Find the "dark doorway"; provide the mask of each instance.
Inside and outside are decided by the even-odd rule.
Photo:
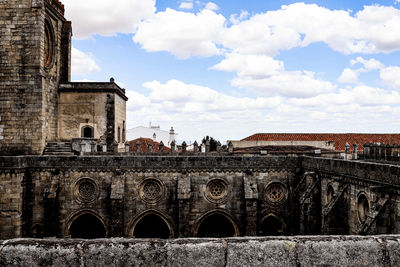
[[[70,234],[72,238],[82,238],[86,239],[103,238],[106,236],[106,232],[104,227],[100,220],[96,217],[94,215],[88,214],[83,214],[73,221],[73,222],[70,227]]]
[[[85,138],[93,138],[94,136],[94,132],[93,128],[89,126],[85,126],[82,130],[82,137]]]
[[[157,238],[168,239],[170,236],[170,231],[167,224],[166,223],[160,216],[154,214],[150,214],[145,216],[136,224],[134,231],[134,237],[139,238]]]
[[[273,216],[268,216],[262,223],[260,226],[260,235],[265,236],[272,236],[283,235],[284,233],[284,229],[283,225],[279,219],[277,217]]]
[[[235,236],[235,231],[234,227],[231,222],[226,216],[219,214],[213,214],[204,219],[200,226],[198,230],[198,237],[230,237]]]

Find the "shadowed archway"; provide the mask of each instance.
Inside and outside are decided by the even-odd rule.
[[[71,224],[69,229],[69,233],[72,238],[82,238],[87,239],[102,238],[106,237],[106,230],[102,222],[95,216],[89,213],[85,213],[83,214],[78,216]]]
[[[268,215],[261,223],[259,229],[259,234],[262,236],[273,236],[284,235],[285,227],[285,226],[279,218],[274,215]]]
[[[137,238],[158,238],[167,239],[172,236],[170,228],[165,220],[158,215],[154,213],[149,213],[138,220],[134,227],[133,232],[133,236]]]
[[[229,237],[238,236],[238,229],[236,225],[231,218],[222,213],[216,212],[208,215],[204,216],[202,220],[199,222],[197,230],[195,234],[199,237]]]

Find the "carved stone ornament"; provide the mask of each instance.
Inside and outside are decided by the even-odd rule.
[[[78,181],[75,186],[75,196],[77,201],[81,203],[90,203],[96,200],[98,196],[98,188],[96,183],[91,179],[87,178],[83,178]]]
[[[45,68],[49,68],[52,66],[54,57],[54,46],[55,48],[54,39],[54,32],[50,22],[47,19],[45,22],[44,49],[44,66]]]
[[[155,203],[159,201],[162,197],[164,194],[164,187],[161,183],[161,182],[156,179],[147,179],[141,184],[140,188],[139,195],[142,200],[149,203]]]
[[[227,193],[227,185],[225,181],[220,179],[214,179],[209,182],[206,187],[205,195],[206,197],[209,201],[218,203],[226,200]]]
[[[267,185],[265,191],[265,196],[268,201],[273,204],[280,204],[287,200],[287,192],[286,187],[282,184],[278,182],[272,182]]]

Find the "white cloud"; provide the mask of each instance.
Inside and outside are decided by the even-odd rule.
[[[232,80],[232,85],[237,87],[244,88],[254,91],[263,96],[280,95],[290,97],[308,97],[323,93],[328,93],[335,89],[335,86],[328,82],[316,78],[314,73],[309,71],[285,71],[283,61],[274,60],[272,57],[260,55],[242,55],[238,53],[227,54],[224,60],[211,68],[224,71],[237,72],[237,77]]]
[[[93,56],[89,54],[84,53],[84,52],[72,47],[71,54],[71,69],[72,75],[80,75],[78,76],[87,75],[94,71],[100,71],[101,69],[97,64]]]
[[[249,13],[247,11],[243,10],[242,10],[240,14],[241,15],[236,14],[232,14],[229,19],[231,23],[236,25],[237,24],[238,24],[249,16]]]
[[[268,76],[275,75],[284,70],[284,64],[282,61],[274,60],[272,57],[260,55],[242,55],[237,53],[226,54],[226,58],[219,63],[212,67],[212,69],[220,70],[222,71],[237,72],[238,76],[256,78],[262,78]]]
[[[191,2],[182,2],[179,7],[181,9],[189,9],[187,10],[193,9],[193,3]]]
[[[214,13],[213,11],[205,9],[196,14],[186,12],[182,12],[167,8],[165,12],[159,12],[152,18],[140,23],[136,35],[132,38],[136,43],[140,43],[144,49],[151,52],[160,51],[167,51],[179,58],[187,58],[191,56],[200,56],[205,57],[219,54],[220,51],[212,40],[216,39],[224,25],[225,19],[222,15]]]
[[[84,78],[84,79],[74,80],[71,82],[94,82],[96,81],[92,80]]]
[[[338,79],[339,82],[344,83],[356,83],[358,80],[359,71],[358,70],[348,69],[350,68],[345,68],[342,73],[341,75]]]
[[[330,92],[335,89],[335,86],[329,82],[320,80],[315,78],[315,74],[313,72],[303,71],[285,71],[273,76],[259,79],[253,79],[246,77],[238,77],[232,80],[232,85],[237,87],[249,89],[258,93],[264,96],[279,95],[289,97],[308,97],[318,95],[318,94]]]
[[[188,113],[197,113],[217,111],[242,111],[256,109],[262,109],[276,107],[280,102],[280,97],[267,98],[261,97],[257,98],[241,97],[235,97],[227,95],[207,87],[191,84],[186,84],[177,80],[169,80],[167,83],[163,84],[157,81],[147,82],[142,85],[151,91],[149,97],[152,102],[157,103],[170,103],[169,108],[172,110]]]
[[[396,66],[392,66],[385,68],[380,71],[380,77],[384,83],[393,88],[397,90],[400,90],[400,67]]]
[[[350,65],[353,66],[358,63],[362,64],[367,71],[380,69],[384,67],[384,65],[379,61],[373,58],[371,58],[368,60],[365,59],[361,57],[357,57],[356,59],[350,61]]]
[[[117,33],[134,33],[138,22],[142,20],[153,16],[156,10],[155,5],[155,0],[116,0],[112,1],[104,0],[86,0],[82,1],[72,0],[64,0],[62,1],[65,6],[66,18],[72,21],[74,37],[77,38],[86,38],[92,36],[90,35],[99,34],[105,36],[111,36]]]
[[[216,4],[212,2],[207,2],[205,8],[211,10],[215,11],[218,10],[219,10],[218,4],[217,6]]]
[[[134,40],[142,45],[147,51],[168,51],[177,56],[177,50],[172,48],[182,44],[185,57],[192,55],[199,56],[208,56],[217,54],[217,46],[222,45],[224,49],[233,52],[252,54],[262,54],[272,56],[276,55],[281,51],[318,42],[323,42],[327,44],[334,50],[345,54],[390,52],[400,49],[400,34],[397,34],[397,27],[400,23],[400,10],[393,7],[387,7],[375,5],[367,7],[353,15],[349,11],[339,10],[331,10],[314,4],[297,3],[289,5],[284,5],[278,10],[257,14],[244,21],[244,18],[248,15],[245,11],[238,17],[234,13],[229,20],[234,24],[229,27],[225,24],[225,18],[209,10],[206,17],[204,9],[200,14],[181,14],[173,9],[157,13],[156,17],[141,23],[136,36]],[[198,41],[207,45],[208,49],[204,53],[204,47],[199,51]],[[199,36],[189,33],[196,33],[200,27]],[[163,34],[159,29],[163,29],[168,34]],[[153,45],[157,39],[157,45]]]

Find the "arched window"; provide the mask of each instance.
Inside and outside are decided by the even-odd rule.
[[[230,220],[224,215],[219,213],[215,213],[208,216],[204,219],[202,221],[198,229],[197,236],[200,237],[231,237],[236,235],[235,227],[234,226],[231,220]]]
[[[119,126],[118,127],[118,133],[117,131],[118,139],[118,143],[121,143],[121,130]]]
[[[122,142],[125,143],[126,139],[126,134],[125,125],[125,121],[123,121],[122,136]]]
[[[263,236],[272,236],[283,235],[284,233],[284,225],[281,221],[280,219],[273,215],[270,215],[265,218],[262,222],[259,229],[259,234]]]
[[[369,203],[368,199],[364,193],[363,193],[359,195],[358,200],[357,206],[358,210],[358,216],[361,223],[364,223],[367,218],[369,214]]]
[[[141,238],[161,238],[166,239],[170,237],[171,235],[169,228],[166,222],[159,216],[155,214],[148,214],[139,220],[134,229],[134,237]]]
[[[81,133],[81,137],[86,138],[94,138],[94,128],[91,126],[87,125],[83,127],[82,126]]]
[[[334,190],[332,186],[333,185],[328,185],[327,192],[327,204],[329,204],[332,200],[334,196]]]
[[[85,213],[76,218],[72,223],[70,227],[69,233],[72,238],[82,238],[86,239],[103,238],[106,236],[106,231],[103,224],[102,223],[97,217],[91,214],[87,213]]]

